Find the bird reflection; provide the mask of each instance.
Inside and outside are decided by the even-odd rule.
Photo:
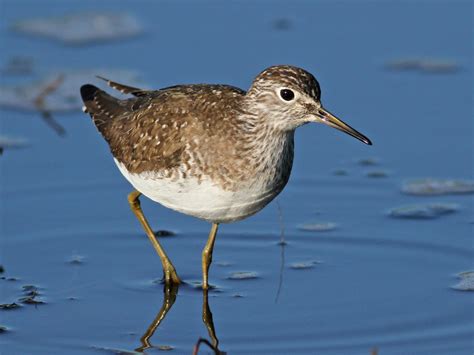
[[[140,341],[142,345],[134,350],[138,352],[142,352],[153,347],[150,341],[155,332],[165,318],[175,302],[179,288],[178,284],[165,285],[163,290],[164,294],[162,305],[155,318],[141,338]],[[203,290],[202,320],[208,332],[211,341],[201,338],[198,341],[195,347],[195,352],[196,354],[200,343],[205,343],[215,352],[213,353],[220,355],[225,354],[225,352],[221,352],[218,348],[219,341],[216,335],[215,330],[212,313],[209,307],[208,298],[208,290]]]
[[[168,286],[164,285],[164,292],[163,303],[160,309],[155,318],[141,338],[140,340],[142,344],[142,346],[134,350],[140,352],[141,352],[152,347],[150,343],[150,339],[153,335],[156,330],[164,319],[171,308],[175,302],[178,291],[178,285],[172,285]]]
[[[219,342],[216,336],[213,319],[212,313],[209,307],[208,300],[208,290],[203,289],[203,297],[202,318],[203,322],[207,329],[209,336],[211,339],[212,348],[219,354],[218,347]]]

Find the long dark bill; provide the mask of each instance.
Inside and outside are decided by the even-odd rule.
[[[325,109],[321,107],[317,110],[317,115],[320,119],[322,123],[326,124],[329,126],[337,129],[354,137],[359,140],[368,145],[372,145],[372,143],[369,138],[368,138],[350,126],[345,123],[341,120]]]

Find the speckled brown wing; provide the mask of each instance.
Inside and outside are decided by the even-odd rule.
[[[174,168],[185,165],[189,172],[193,170],[190,162],[202,156],[208,156],[204,150],[210,149],[209,138],[213,137],[213,150],[224,149],[227,134],[236,126],[232,119],[238,106],[238,98],[246,93],[234,87],[219,85],[195,85],[177,86],[149,92],[144,95],[126,100],[119,100],[91,85],[85,85],[80,89],[86,109],[91,116],[98,129],[109,144],[112,154],[120,162],[132,173],[139,173],[153,171],[171,177]],[[205,161],[200,166],[207,165]]]

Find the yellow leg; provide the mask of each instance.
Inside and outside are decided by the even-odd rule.
[[[140,222],[153,246],[160,258],[162,263],[164,275],[164,280],[166,284],[179,284],[181,281],[177,274],[175,269],[173,265],[160,244],[157,239],[153,231],[147,221],[140,206],[139,195],[140,197],[141,193],[137,191],[132,191],[128,196],[128,201],[133,212],[137,218]]]
[[[210,265],[212,261],[212,257],[213,249],[218,228],[218,224],[213,222],[209,235],[208,240],[203,250],[202,255],[202,262],[203,280],[203,284],[202,286],[205,291],[209,288],[208,279],[208,273]]]

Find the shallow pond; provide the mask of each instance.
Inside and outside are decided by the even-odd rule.
[[[212,288],[206,296],[198,286],[201,277],[200,254],[207,237],[209,224],[174,212],[143,199],[143,209],[155,229],[175,232],[161,239],[185,283],[178,289],[163,289],[160,262],[130,210],[125,197],[131,188],[116,169],[105,144],[88,117],[79,111],[51,113],[66,134],[60,136],[46,124],[39,113],[1,109],[1,135],[9,143],[0,157],[1,180],[0,291],[0,354],[128,354],[133,352],[191,354],[199,337],[218,344],[220,351],[236,354],[472,354],[474,350],[474,304],[471,273],[458,274],[474,269],[473,227],[474,219],[473,195],[466,191],[455,194],[406,194],[402,189],[413,179],[453,179],[473,182],[472,66],[472,6],[466,2],[357,2],[230,2],[176,3],[172,2],[12,1],[2,2],[0,34],[0,63],[5,69],[12,57],[32,58],[29,73],[2,71],[2,87],[24,85],[61,72],[103,68],[138,72],[146,86],[159,87],[188,82],[222,82],[246,88],[257,73],[270,64],[289,63],[309,69],[320,81],[325,107],[374,140],[372,148],[326,127],[309,125],[297,130],[295,163],[289,184],[277,200],[251,219],[220,227],[210,274]],[[144,34],[134,38],[70,46],[50,39],[12,32],[12,24],[29,18],[55,16],[95,11],[125,13],[138,18]],[[438,213],[435,218],[417,218],[426,206],[457,206],[448,213]],[[212,353],[208,346],[201,344],[200,354]],[[389,215],[394,209],[400,212],[397,219]]]

